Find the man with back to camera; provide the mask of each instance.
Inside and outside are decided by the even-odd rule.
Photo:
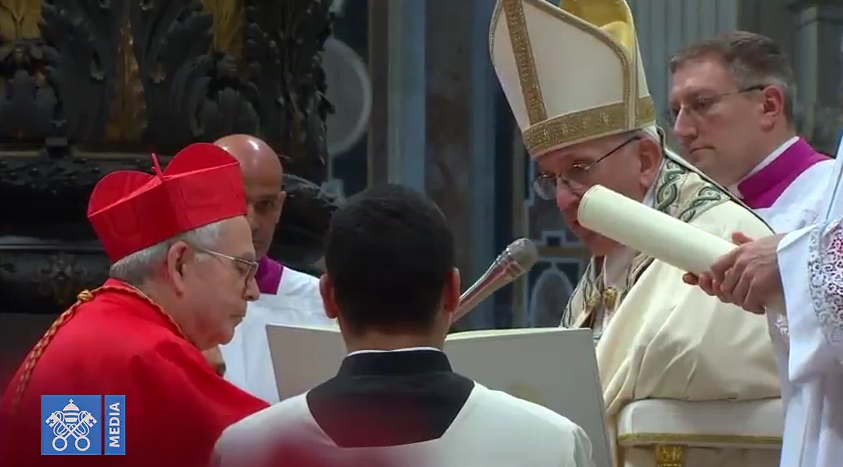
[[[319,291],[317,278],[285,266],[267,256],[287,196],[283,189],[283,167],[277,154],[267,143],[253,136],[237,134],[222,138],[214,143],[233,155],[239,162],[245,185],[249,221],[259,265],[256,278],[260,291],[260,298],[249,305],[249,313],[235,331],[235,336],[230,343],[221,347],[226,370],[226,378],[241,388],[271,403],[279,402],[279,398],[265,330],[267,324],[288,324],[323,327],[333,327],[337,324],[326,316]]]
[[[162,174],[155,159],[156,175],[131,171],[116,171],[101,179],[91,194],[87,215],[112,262],[108,280],[101,288],[79,294],[79,301],[57,319],[24,360],[0,401],[0,463],[5,467],[98,467],[206,467],[215,441],[226,426],[268,405],[217,376],[200,352],[229,341],[246,312],[248,302],[259,296],[254,277],[257,264],[247,221],[245,196],[237,162],[223,150],[210,144],[192,144],[175,156]],[[75,456],[40,455],[54,435],[42,414],[42,394],[74,395],[125,395],[125,455]],[[97,421],[106,433],[111,427],[103,416]],[[76,410],[91,410],[78,401]]]
[[[287,399],[227,430],[216,446],[216,467],[261,467],[288,465],[305,451],[310,462],[342,466],[381,461],[392,467],[408,465],[433,467],[467,465],[547,466],[592,466],[590,441],[582,429],[561,415],[499,391],[493,391],[453,372],[442,348],[460,297],[460,276],[456,269],[453,235],[444,216],[432,201],[409,188],[388,184],[368,189],[354,196],[333,215],[326,241],[326,272],[319,282],[327,314],[337,320],[349,353],[335,377],[300,396]]]
[[[751,32],[735,31],[697,43],[675,54],[669,63],[672,74],[671,107],[674,133],[686,148],[693,163],[738,196],[778,233],[798,230],[815,221],[832,171],[833,160],[817,152],[795,132],[795,78],[787,57],[772,39]],[[775,350],[785,408],[796,389],[788,377],[789,327],[784,315],[777,313],[764,314]],[[735,231],[734,242],[745,243],[749,238]],[[689,283],[696,284],[696,278],[688,276]]]
[[[566,1],[561,9],[543,0],[498,0],[489,34],[493,65],[522,133],[523,142],[540,172],[533,185],[539,197],[556,202],[568,226],[593,255],[563,315],[561,324],[566,327],[590,327],[593,332],[612,441],[617,445],[618,416],[629,403],[645,399],[708,401],[725,401],[761,401],[780,397],[771,343],[766,334],[766,322],[706,295],[703,291],[683,283],[683,271],[625,247],[578,224],[577,213],[581,198],[591,186],[601,185],[725,239],[738,229],[759,236],[770,232],[763,222],[721,188],[696,174],[692,167],[664,147],[643,69],[632,13],[626,2],[614,0]],[[777,461],[777,452],[756,450],[688,448],[685,462],[688,467],[717,465],[764,466]],[[655,464],[653,447],[615,447],[617,465],[650,466]],[[740,425],[723,428],[728,431],[744,428]]]

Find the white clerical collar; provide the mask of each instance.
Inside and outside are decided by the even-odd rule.
[[[360,350],[352,352],[347,355],[348,357],[360,354],[373,353],[403,352],[418,351],[434,351],[441,352],[441,350],[433,347],[411,347],[409,348],[403,348],[391,350]]]
[[[793,136],[778,147],[764,159],[744,177],[728,188],[732,193],[742,199],[743,197],[738,188],[739,184],[756,174],[773,162],[792,146],[799,140],[799,136]]]

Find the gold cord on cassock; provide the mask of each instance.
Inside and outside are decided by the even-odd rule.
[[[84,290],[77,295],[77,302],[59,316],[36,344],[25,360],[23,366],[23,372],[19,380],[12,406],[14,411],[22,400],[26,388],[37,363],[47,347],[61,327],[65,325],[75,314],[79,307],[85,303],[93,300],[95,296],[105,292],[114,292],[134,296],[147,303],[166,318],[175,328],[177,335],[186,339],[186,337],[174,320],[156,303],[138,289],[128,286],[105,285],[92,291]]]

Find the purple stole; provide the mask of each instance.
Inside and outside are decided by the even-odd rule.
[[[752,209],[763,209],[770,208],[788,187],[803,173],[814,165],[830,158],[815,151],[801,136],[797,141],[772,162],[759,171],[738,184],[738,190],[743,197],[743,201]]]
[[[257,283],[261,294],[268,294],[275,295],[280,285],[284,269],[282,264],[273,260],[266,256],[260,259],[258,268],[255,277]]]

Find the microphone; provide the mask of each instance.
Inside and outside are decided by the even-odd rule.
[[[452,321],[457,321],[496,291],[513,281],[531,269],[538,259],[538,250],[533,242],[525,238],[521,238],[511,243],[495,260],[482,276],[461,295],[458,307]]]

